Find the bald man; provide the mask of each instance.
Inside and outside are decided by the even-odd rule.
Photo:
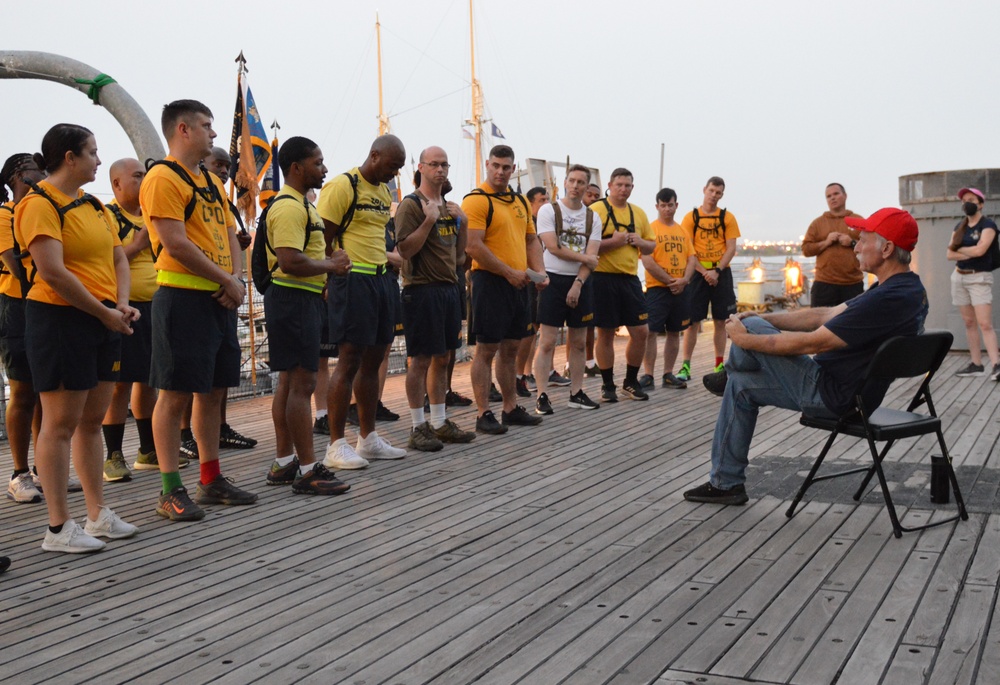
[[[444,202],[442,189],[447,181],[450,166],[446,152],[441,147],[429,147],[421,153],[418,169],[419,183],[417,191],[402,200],[395,215],[398,254],[404,259],[401,271],[403,280],[403,321],[409,366],[406,379],[406,390],[412,425],[408,448],[424,451],[438,451],[447,443],[468,443],[476,434],[462,430],[446,416],[447,375],[451,352],[461,347],[462,318],[457,269],[464,262],[467,220],[460,207],[455,202]],[[425,394],[429,397],[430,421],[424,419],[423,401]]]
[[[337,470],[366,468],[369,459],[398,459],[405,456],[405,450],[393,447],[374,430],[379,394],[378,370],[387,349],[394,337],[399,295],[398,286],[383,277],[387,268],[385,233],[390,216],[391,196],[387,185],[406,161],[404,145],[397,137],[387,134],[375,139],[364,163],[335,177],[323,186],[317,208],[324,223],[327,255],[339,248],[345,250],[351,262],[351,270],[344,276],[330,274],[328,283],[329,343],[339,345],[339,358],[331,379],[328,398],[330,441],[324,461],[326,467]],[[356,447],[351,447],[344,434],[352,387],[356,397],[360,432]]]
[[[111,164],[109,175],[115,199],[105,206],[110,225],[117,230],[130,266],[131,281],[129,304],[140,312],[140,318],[133,323],[133,336],[123,336],[120,378],[115,384],[111,403],[104,418],[102,428],[107,450],[104,468],[104,481],[111,482],[131,480],[131,473],[123,455],[123,437],[130,400],[140,443],[134,466],[137,470],[160,470],[153,439],[152,415],[156,400],[156,391],[149,386],[151,353],[151,302],[157,289],[156,272],[148,231],[145,225],[139,201],[139,190],[146,173],[143,165],[137,159],[123,158]],[[185,467],[189,461],[181,456],[178,466]]]

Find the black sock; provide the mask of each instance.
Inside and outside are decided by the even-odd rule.
[[[614,379],[614,372],[613,367],[606,369],[599,369],[603,380],[603,385],[606,387],[614,387],[615,384]]]
[[[57,526],[48,526],[49,531],[53,533],[54,534],[58,534],[60,533],[62,529],[64,524],[61,524]]]
[[[125,425],[124,423],[121,424],[108,424],[102,425],[102,430],[107,449],[107,454],[110,459],[111,454],[116,451],[121,452],[122,448]]]
[[[149,453],[155,450],[151,418],[141,419],[135,419],[140,443],[139,450],[144,453]]]
[[[631,382],[634,384],[638,384],[638,372],[640,367],[636,366],[626,365],[625,382]]]
[[[191,428],[181,428],[181,441],[190,440],[194,439]]]
[[[26,468],[24,469],[15,469],[14,471],[11,479],[15,478],[19,475],[30,472],[30,469]]]

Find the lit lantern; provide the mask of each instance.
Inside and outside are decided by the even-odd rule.
[[[793,296],[803,293],[804,285],[802,270],[800,264],[789,256],[783,269],[785,276],[785,292],[786,296]]]
[[[751,281],[757,283],[761,283],[764,281],[765,271],[762,265],[760,258],[756,257],[748,269]]]

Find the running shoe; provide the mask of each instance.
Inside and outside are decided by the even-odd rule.
[[[220,474],[210,483],[206,485],[199,483],[196,492],[195,498],[198,504],[203,505],[213,504],[234,505],[247,505],[255,503],[258,497],[255,493],[245,491],[236,486],[232,480]]]
[[[548,384],[558,387],[565,387],[570,385],[571,381],[569,378],[559,374],[555,369],[551,370],[548,380]]]
[[[484,414],[478,417],[476,421],[476,432],[479,433],[498,435],[506,433],[508,430],[507,426],[497,421],[495,415],[491,410],[487,410]]]
[[[107,506],[103,506],[96,521],[91,521],[88,517],[84,529],[85,533],[93,537],[102,537],[110,539],[122,539],[134,536],[138,531],[137,527],[123,520]]]
[[[432,428],[428,422],[424,422],[419,426],[412,429],[409,435],[408,442],[408,448],[419,451],[430,452],[440,451],[443,447],[443,443],[435,434]]]
[[[550,415],[554,413],[551,403],[546,393],[542,392],[539,396],[536,402],[535,413],[541,415]]]
[[[475,432],[461,430],[455,423],[448,419],[446,419],[444,424],[437,428],[433,428],[435,436],[444,443],[457,444],[469,443],[475,439]]]
[[[279,465],[278,460],[273,460],[266,478],[266,485],[273,486],[288,485],[293,483],[299,472],[299,462],[296,455],[289,463],[284,466]]]
[[[662,380],[662,385],[664,388],[683,389],[687,389],[687,383],[681,380],[672,373],[668,372],[663,375]]]
[[[503,411],[501,417],[503,425],[507,426],[511,425],[536,426],[542,423],[542,417],[529,414],[522,406],[518,405],[510,412]]]
[[[158,515],[173,521],[192,521],[201,520],[205,515],[204,510],[192,501],[184,487],[179,486],[168,492],[159,496],[156,511]]]
[[[297,494],[326,495],[335,495],[342,494],[350,489],[350,485],[344,483],[335,477],[334,473],[326,468],[322,463],[316,463],[308,473],[296,475],[292,484],[292,491]]]
[[[366,468],[369,464],[367,460],[359,456],[345,438],[341,438],[331,443],[327,448],[323,463],[327,468],[338,470],[350,470]]]
[[[676,378],[681,381],[684,382],[690,381],[692,376],[691,373],[691,368],[689,362],[683,362],[678,373],[676,374]]]
[[[313,429],[313,434],[330,435],[329,422],[329,415],[325,415],[315,419]]]
[[[220,427],[220,437],[219,448],[252,449],[258,444],[257,440],[243,435],[238,432],[227,423],[223,423]]]
[[[387,441],[379,436],[376,431],[373,431],[363,438],[359,435],[357,444],[355,448],[356,453],[362,458],[368,460],[396,460],[404,458],[406,454],[406,450],[394,447]]]
[[[582,389],[576,393],[570,396],[568,404],[569,408],[589,410],[598,409],[599,405],[591,400]]]
[[[13,476],[9,482],[7,492],[7,498],[19,503],[36,503],[41,501],[42,497],[41,491],[35,486],[31,472],[25,472]]]
[[[87,553],[99,551],[105,547],[105,543],[88,534],[72,519],[68,519],[63,523],[59,534],[47,529],[41,548],[46,551],[73,553]]]
[[[132,478],[130,470],[121,451],[116,450],[104,461],[103,474],[103,478],[105,482],[117,482],[130,481]]]
[[[464,407],[473,405],[473,400],[453,390],[448,390],[445,399],[445,403],[447,407]]]

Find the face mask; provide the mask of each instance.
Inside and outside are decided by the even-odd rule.
[[[979,211],[979,207],[977,203],[971,202],[963,202],[963,210],[966,215],[971,217],[975,215]]]

